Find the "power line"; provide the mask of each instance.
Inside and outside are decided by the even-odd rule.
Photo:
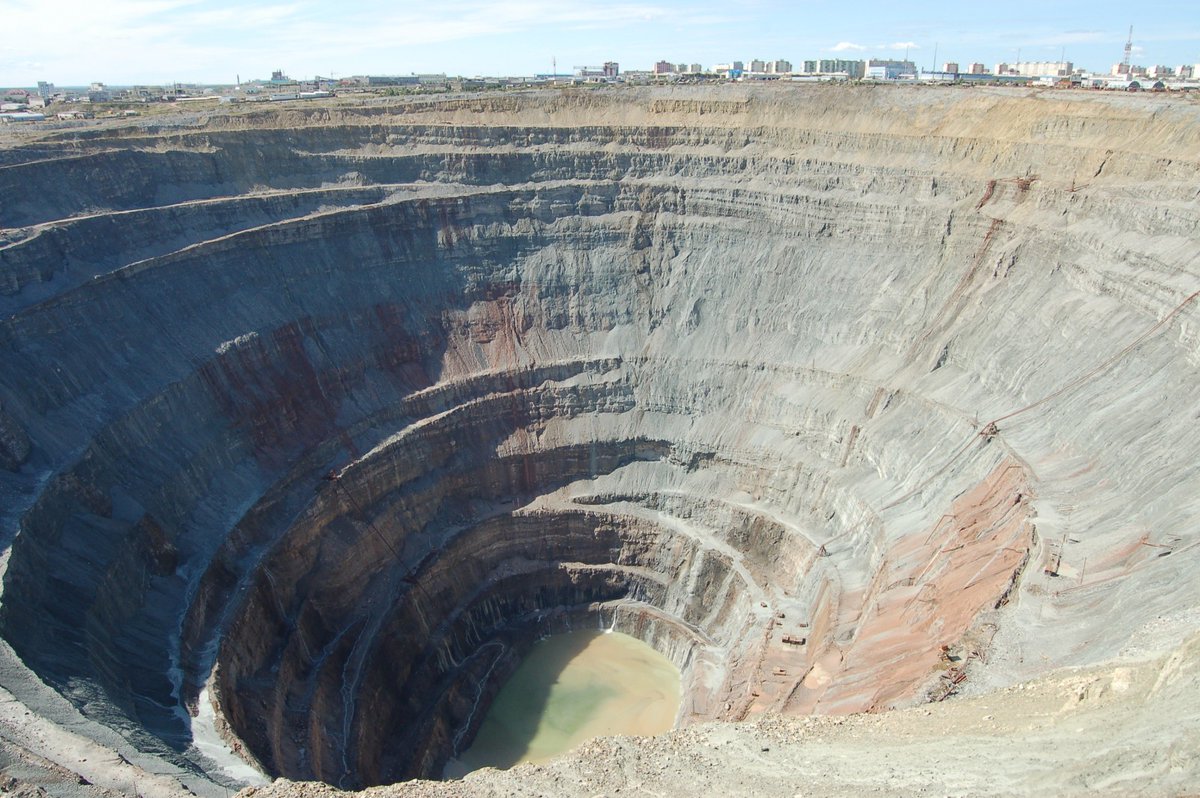
[[[985,424],[966,441],[940,468],[914,488],[895,500],[880,508],[880,512],[896,506],[920,492],[947,470],[964,454],[968,451],[977,438],[988,440],[999,432],[999,423],[1032,410],[1077,388],[1108,369],[1166,326],[1188,305],[1200,297],[1200,290],[1196,290],[1177,305],[1164,317],[1111,357],[1052,392],[1024,406],[997,417]]]
[[[399,561],[400,554],[366,515],[352,494],[341,484],[339,475],[332,471],[323,478],[332,483],[336,489],[340,489],[342,493],[354,507],[355,514],[359,521],[367,526],[391,553]]]

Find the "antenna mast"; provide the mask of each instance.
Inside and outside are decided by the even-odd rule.
[[[1129,75],[1130,71],[1132,44],[1132,34],[1133,26],[1131,25],[1129,29],[1128,38],[1124,48],[1124,55],[1122,63],[1123,67],[1123,73]]]

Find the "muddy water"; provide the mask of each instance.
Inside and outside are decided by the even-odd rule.
[[[483,767],[506,768],[524,762],[542,762],[568,750],[593,737],[609,735],[652,735],[671,729],[679,705],[680,675],[672,663],[645,643],[622,633],[576,632],[548,637],[534,647],[496,697],[471,747],[446,767],[446,777],[454,778]]]

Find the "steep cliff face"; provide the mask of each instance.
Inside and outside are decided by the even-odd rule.
[[[472,733],[487,700],[537,635],[582,624],[614,626],[649,641],[681,666],[686,691],[680,721],[889,709],[963,688],[1012,684],[1054,667],[1114,657],[1144,624],[1200,605],[1196,563],[1198,307],[1186,299],[1200,287],[1200,111],[1194,103],[1076,94],[779,88],[559,94],[235,113],[191,127],[102,128],[9,147],[0,175],[6,241],[0,254],[0,493],[8,551],[0,629],[27,667],[85,711],[139,743],[196,760],[190,718],[205,687],[234,746],[269,773],[353,787],[435,774]]]

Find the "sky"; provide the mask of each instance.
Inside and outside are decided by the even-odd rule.
[[[0,87],[32,87],[41,79],[63,86],[105,84],[225,83],[267,77],[277,68],[294,78],[430,72],[458,75],[526,75],[550,72],[555,58],[559,73],[569,74],[574,66],[618,61],[623,69],[649,69],[657,60],[710,65],[735,60],[841,58],[909,58],[922,68],[935,68],[947,61],[986,63],[1071,60],[1078,66],[1103,72],[1120,60],[1129,29],[1133,24],[1134,64],[1200,64],[1200,5],[1193,0],[1114,1],[1035,0],[893,2],[809,0],[649,0],[640,3],[621,0],[514,0],[510,2],[375,0],[0,0],[5,33],[0,39]]]

